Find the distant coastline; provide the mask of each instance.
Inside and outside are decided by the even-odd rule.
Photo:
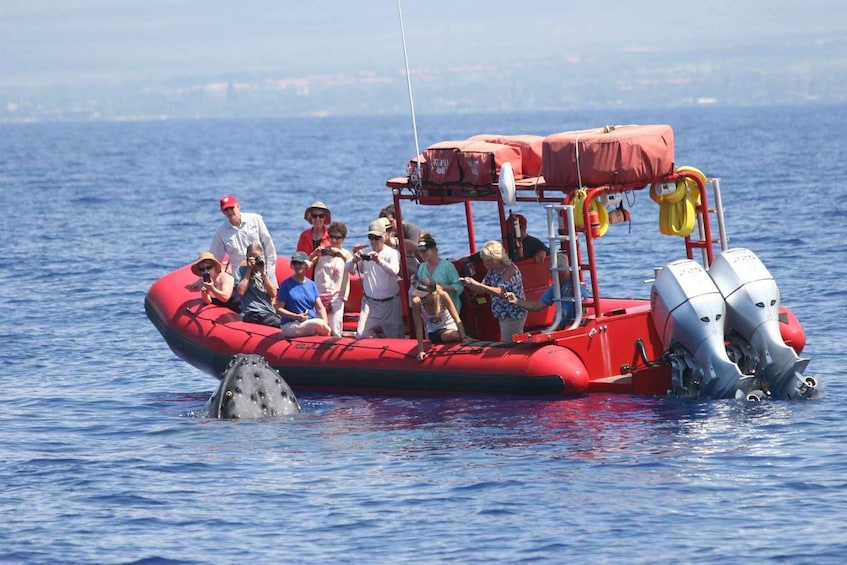
[[[483,62],[473,65],[411,70],[416,109],[422,113],[512,112],[613,108],[677,107],[710,105],[725,106],[758,106],[844,103],[847,99],[847,39],[827,38],[810,45],[763,44],[742,49],[633,52],[629,51],[542,59],[514,64]],[[0,85],[0,122],[220,118],[257,118],[344,115],[388,115],[408,113],[406,84],[402,69],[309,74],[259,73],[224,76],[188,76],[155,81],[135,80],[112,84],[32,86]]]

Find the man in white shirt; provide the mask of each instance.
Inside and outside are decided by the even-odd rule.
[[[371,247],[370,251],[365,245],[356,245],[353,249],[353,257],[349,262],[347,267],[350,272],[361,274],[364,293],[361,305],[356,335],[357,339],[376,337],[378,327],[384,337],[401,338],[405,334],[402,316],[402,306],[399,294],[399,286],[397,278],[400,268],[400,255],[397,250],[385,245],[385,224],[379,219],[368,225],[368,237]]]
[[[250,243],[260,243],[264,251],[267,273],[273,285],[277,284],[275,267],[277,259],[275,246],[261,215],[254,213],[242,213],[239,202],[234,195],[226,195],[220,199],[220,210],[226,217],[228,221],[222,223],[214,235],[209,249],[222,264],[225,257],[229,257],[228,265],[231,273],[237,276],[238,268],[246,258],[247,248]]]

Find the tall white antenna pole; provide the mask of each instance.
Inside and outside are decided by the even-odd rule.
[[[413,98],[406,43],[401,4],[401,0],[398,0],[398,12],[399,16],[405,66],[405,70],[407,79],[408,92],[416,153],[416,175],[418,186],[422,181],[422,175],[420,159],[420,153],[416,121]]]

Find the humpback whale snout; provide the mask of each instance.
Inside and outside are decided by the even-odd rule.
[[[288,384],[276,370],[270,366],[262,356],[253,354],[237,354],[232,359],[222,375],[218,386],[207,403],[205,408],[210,417],[225,419],[257,419],[278,417],[302,412],[302,407]]]

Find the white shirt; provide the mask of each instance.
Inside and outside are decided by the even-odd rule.
[[[258,241],[263,247],[267,271],[272,281],[276,285],[275,267],[277,256],[275,247],[261,215],[254,213],[241,212],[241,223],[239,227],[233,226],[228,220],[223,222],[214,235],[209,249],[219,261],[223,262],[224,257],[229,256],[229,263],[231,272],[236,273],[239,266],[246,258],[247,245]]]
[[[362,261],[355,263],[351,260],[350,266],[356,267],[361,274],[364,293],[367,297],[375,299],[387,299],[399,294],[399,285],[397,279],[400,268],[400,255],[397,250],[386,245],[378,254],[380,259],[379,263],[372,261]]]
[[[349,291],[349,285],[344,284],[346,279],[346,258],[351,255],[345,250],[333,248],[335,250],[344,254],[344,257],[334,256],[322,256],[318,257],[314,270],[314,280],[321,294],[326,294],[331,296],[333,300],[342,299],[346,299]]]

